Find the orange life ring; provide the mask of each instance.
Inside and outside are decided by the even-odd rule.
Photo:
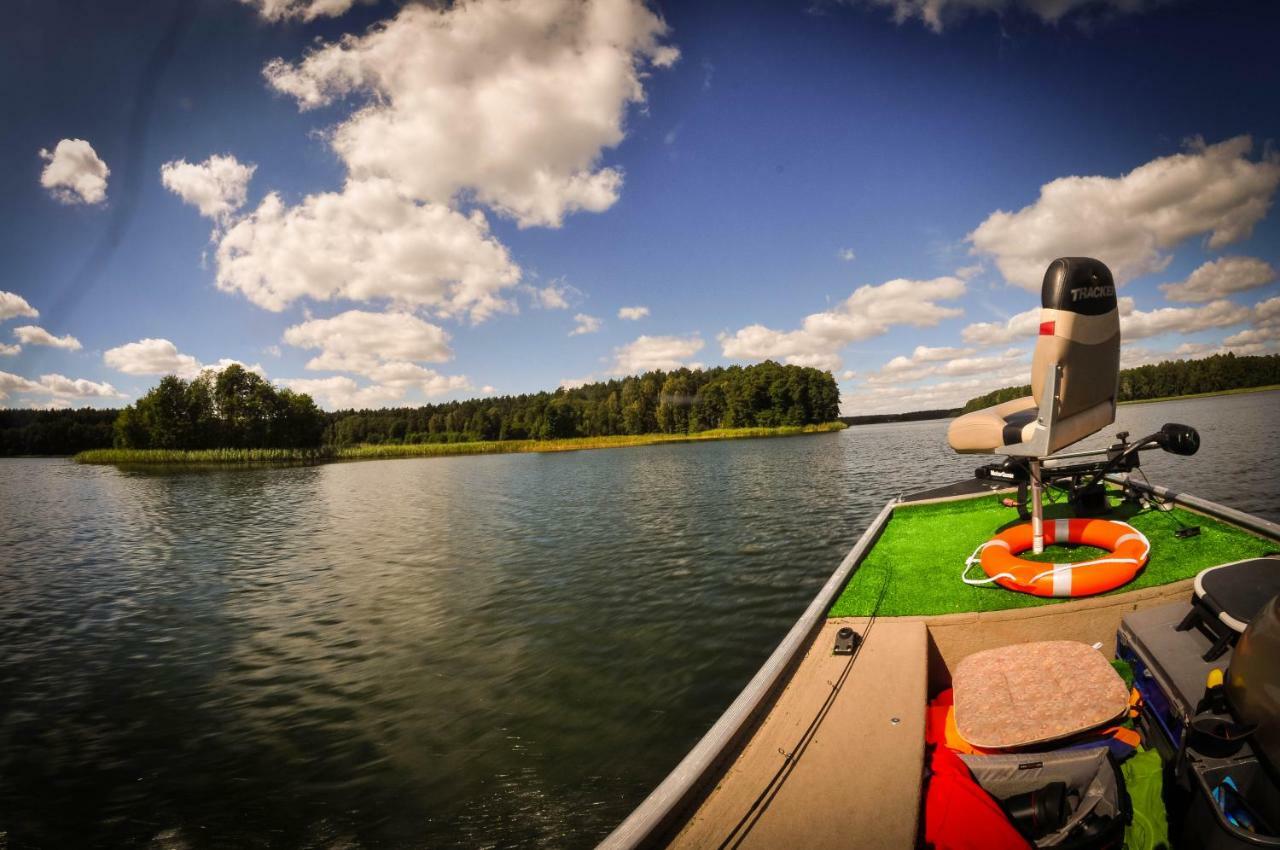
[[[981,546],[967,562],[963,581],[973,585],[995,582],[1008,589],[1044,597],[1077,597],[1094,595],[1114,589],[1132,580],[1147,562],[1150,546],[1146,537],[1127,523],[1097,519],[1044,520],[1043,529],[1045,544],[1066,543],[1089,545],[1110,551],[1110,556],[1089,561],[1054,564],[1029,561],[1016,557],[1033,546],[1032,524],[1028,522],[1009,528]],[[968,569],[976,560],[981,566],[988,579],[971,579],[967,577]]]

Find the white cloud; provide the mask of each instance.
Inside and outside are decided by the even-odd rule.
[[[1238,353],[1249,354],[1269,353],[1280,347],[1280,295],[1255,304],[1252,310],[1253,318],[1252,326],[1228,337],[1223,342],[1224,346]]]
[[[428,398],[470,388],[470,381],[464,376],[447,376],[418,364],[422,362],[444,362],[452,358],[447,332],[409,313],[375,313],[358,310],[351,310],[327,319],[313,319],[286,329],[283,340],[300,348],[319,349],[320,353],[306,364],[306,369],[350,372],[367,377],[374,383],[360,388],[353,379],[319,379],[308,384],[316,387],[335,407],[370,406],[402,398],[408,389],[417,389]],[[288,386],[308,379],[297,379]]]
[[[1038,200],[1016,212],[995,211],[968,236],[975,253],[991,254],[1006,281],[1037,292],[1048,264],[1059,256],[1085,255],[1098,257],[1108,264],[1119,282],[1162,270],[1170,260],[1167,250],[1194,236],[1208,234],[1208,247],[1216,249],[1248,237],[1256,223],[1265,216],[1280,180],[1280,157],[1268,153],[1255,162],[1247,157],[1253,146],[1250,136],[1239,136],[1212,146],[1194,140],[1186,152],[1157,158],[1118,178],[1096,176],[1059,178],[1041,187]]]
[[[703,340],[695,334],[687,337],[671,336],[652,336],[642,335],[632,342],[614,349],[614,361],[611,372],[616,375],[631,375],[657,370],[669,371],[683,367],[700,368],[700,364],[687,362],[705,346]]]
[[[976,357],[970,356],[974,350],[965,348],[933,348],[919,345],[910,357],[898,356],[890,360],[877,372],[866,375],[867,384],[903,385],[934,376],[956,377],[989,373],[999,369],[1008,370],[1014,363],[1028,358],[1029,352],[1021,349],[1011,348],[998,355]]]
[[[196,377],[201,370],[201,365],[195,357],[180,353],[173,342],[160,338],[145,338],[138,341],[111,348],[104,352],[103,358],[106,365],[126,374],[135,375],[174,375],[184,378]]]
[[[491,395],[496,393],[496,388],[491,385],[483,385],[480,390],[483,395]]]
[[[59,374],[47,374],[40,377],[40,385],[48,392],[57,398],[70,399],[97,398],[124,398],[123,394],[118,391],[109,383],[99,383],[83,379],[72,379]]]
[[[14,356],[21,352],[21,346],[16,344],[8,344],[0,343],[0,356]]]
[[[485,217],[478,210],[467,216],[436,203],[418,203],[400,193],[390,180],[368,180],[348,183],[342,192],[310,195],[301,204],[288,208],[276,193],[269,194],[257,209],[231,226],[218,243],[216,284],[224,291],[242,293],[257,305],[278,312],[297,298],[370,300],[383,299],[409,306],[426,306],[445,316],[469,315],[474,322],[514,308],[503,292],[519,282],[520,270],[511,260],[505,247],[490,235]]]
[[[186,203],[196,207],[202,216],[224,223],[230,215],[244,205],[247,195],[247,186],[256,169],[256,165],[241,163],[232,155],[213,155],[203,162],[195,164],[182,160],[168,162],[161,166],[161,179],[164,186],[176,194]]]
[[[1162,284],[1160,288],[1169,301],[1184,302],[1208,301],[1263,286],[1276,280],[1277,272],[1273,266],[1258,258],[1238,256],[1231,256],[1204,263],[1193,271],[1184,282]]]
[[[602,319],[585,314],[579,313],[574,316],[575,326],[567,335],[572,336],[596,333],[602,328]]]
[[[41,149],[38,154],[47,163],[41,174],[40,183],[60,202],[71,204],[97,204],[106,200],[107,178],[111,171],[87,141],[79,139],[64,139],[59,141],[54,150]]]
[[[18,317],[38,317],[39,313],[21,296],[15,293],[0,290],[0,321]]]
[[[289,344],[304,349],[319,349],[320,353],[307,364],[307,368],[315,370],[348,371],[370,376],[381,364],[407,362],[444,362],[452,358],[448,334],[441,328],[408,313],[399,312],[379,313],[357,310],[350,310],[330,318],[310,320],[286,329],[283,338]]]
[[[1197,307],[1175,308],[1161,308],[1149,311],[1136,310],[1121,319],[1121,335],[1123,340],[1134,340],[1156,336],[1167,333],[1187,334],[1214,328],[1228,327],[1249,320],[1253,314],[1250,309],[1226,300],[1219,300]]]
[[[386,407],[389,403],[401,400],[405,393],[405,386],[359,385],[355,380],[347,376],[334,376],[325,378],[299,379],[285,379],[280,382],[296,392],[308,394],[323,407],[330,410]]]
[[[570,309],[569,297],[582,295],[579,290],[560,281],[554,281],[544,287],[526,286],[522,288],[529,294],[534,307],[542,309]]]
[[[0,401],[8,399],[11,394],[36,392],[40,390],[39,384],[21,376],[0,370]]]
[[[596,380],[593,374],[578,378],[565,378],[560,380],[558,387],[567,390],[579,388]]]
[[[162,338],[146,338],[112,348],[104,352],[103,359],[106,365],[123,373],[133,375],[173,375],[186,379],[194,378],[207,369],[221,371],[232,364],[236,364],[265,378],[267,374],[260,364],[249,364],[230,358],[221,358],[214,363],[202,364],[193,356],[181,353],[173,342]]]
[[[895,279],[879,285],[863,285],[836,308],[807,316],[798,330],[780,331],[756,324],[719,337],[724,356],[735,359],[761,360],[771,358],[784,359],[786,363],[838,370],[840,363],[839,352],[849,343],[883,334],[893,325],[934,326],[944,319],[961,315],[962,310],[937,304],[942,300],[953,300],[965,294],[965,283],[957,277],[941,277],[922,281]]]
[[[441,8],[415,3],[365,33],[320,46],[295,65],[276,59],[263,70],[269,84],[308,110],[351,94],[367,95],[366,104],[334,128],[330,139],[353,179],[390,178],[413,199],[447,204],[463,194],[526,225],[559,226],[565,214],[580,209],[600,212],[615,203],[624,177],[619,169],[600,165],[601,152],[622,142],[628,107],[643,102],[645,67],[667,67],[677,59],[678,51],[661,43],[667,26],[639,0],[477,0]]]
[[[65,406],[69,402],[76,399],[109,398],[121,398],[126,397],[108,383],[99,383],[83,379],[72,379],[57,373],[42,375],[38,382],[15,374],[0,371],[0,400],[5,400],[15,393],[33,395],[48,396],[55,406]]]
[[[1047,24],[1056,23],[1074,14],[1092,11],[1111,13],[1136,13],[1156,5],[1163,0],[845,0],[849,2],[885,8],[891,12],[895,21],[900,24],[910,20],[919,20],[935,32],[942,32],[946,23],[970,13],[992,13],[1003,14],[1016,10],[1034,15]]]
[[[620,308],[617,314],[619,319],[636,321],[650,316],[650,309],[646,306],[630,306]]]
[[[14,328],[13,333],[23,344],[49,346],[74,351],[82,347],[78,339],[69,334],[59,337],[55,336],[43,328],[36,326],[28,325]]]
[[[254,6],[263,19],[275,22],[291,19],[298,19],[309,22],[321,17],[337,17],[344,14],[357,3],[372,4],[377,0],[240,0],[244,4]]]
[[[846,262],[853,262],[856,258],[856,254],[851,248],[843,248],[837,253],[840,259]]]

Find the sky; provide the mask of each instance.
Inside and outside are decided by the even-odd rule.
[[[643,3],[638,0],[473,0],[449,4],[375,0],[17,0],[0,32],[0,258],[0,407],[124,406],[168,375],[239,362],[332,408],[390,406],[545,390],[655,369],[778,361],[832,370],[846,415],[948,407],[998,387],[1028,382],[1042,272],[1056,256],[1093,255],[1110,265],[1120,285],[1124,366],[1212,354],[1280,351],[1280,217],[1273,209],[1280,178],[1280,65],[1274,62],[1280,3],[1224,0],[834,0]]]

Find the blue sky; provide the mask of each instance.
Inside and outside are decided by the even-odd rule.
[[[448,7],[351,0],[190,0],[186,2],[18,3],[0,39],[0,93],[8,113],[0,158],[0,405],[124,405],[169,371],[187,375],[229,359],[259,367],[269,378],[313,393],[323,406],[381,406],[539,389],[653,368],[779,360],[833,369],[849,414],[948,406],[998,386],[1027,381],[1038,276],[1054,256],[1085,253],[1107,261],[1123,282],[1125,362],[1278,350],[1280,226],[1272,207],[1280,177],[1279,70],[1272,58],[1280,11],[1274,3],[1102,0],[885,0],[641,4],[633,0],[477,0]]]

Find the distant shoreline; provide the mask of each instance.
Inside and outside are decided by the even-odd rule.
[[[847,427],[842,421],[815,425],[762,428],[715,429],[691,434],[645,434],[541,440],[480,441],[455,443],[373,444],[313,449],[211,449],[207,450],[99,449],[82,452],[72,457],[75,462],[85,464],[205,466],[230,465],[314,463],[343,461],[492,454],[557,452],[633,447],[669,443],[780,437],[836,432]]]
[[[840,421],[850,426],[871,424],[934,420],[957,417],[962,413],[962,407],[950,410],[944,409],[917,411],[906,413],[884,414],[840,417]],[[1121,401],[1119,405],[1137,405],[1161,402],[1280,390],[1280,383],[1262,386],[1237,388],[1198,393]]]

